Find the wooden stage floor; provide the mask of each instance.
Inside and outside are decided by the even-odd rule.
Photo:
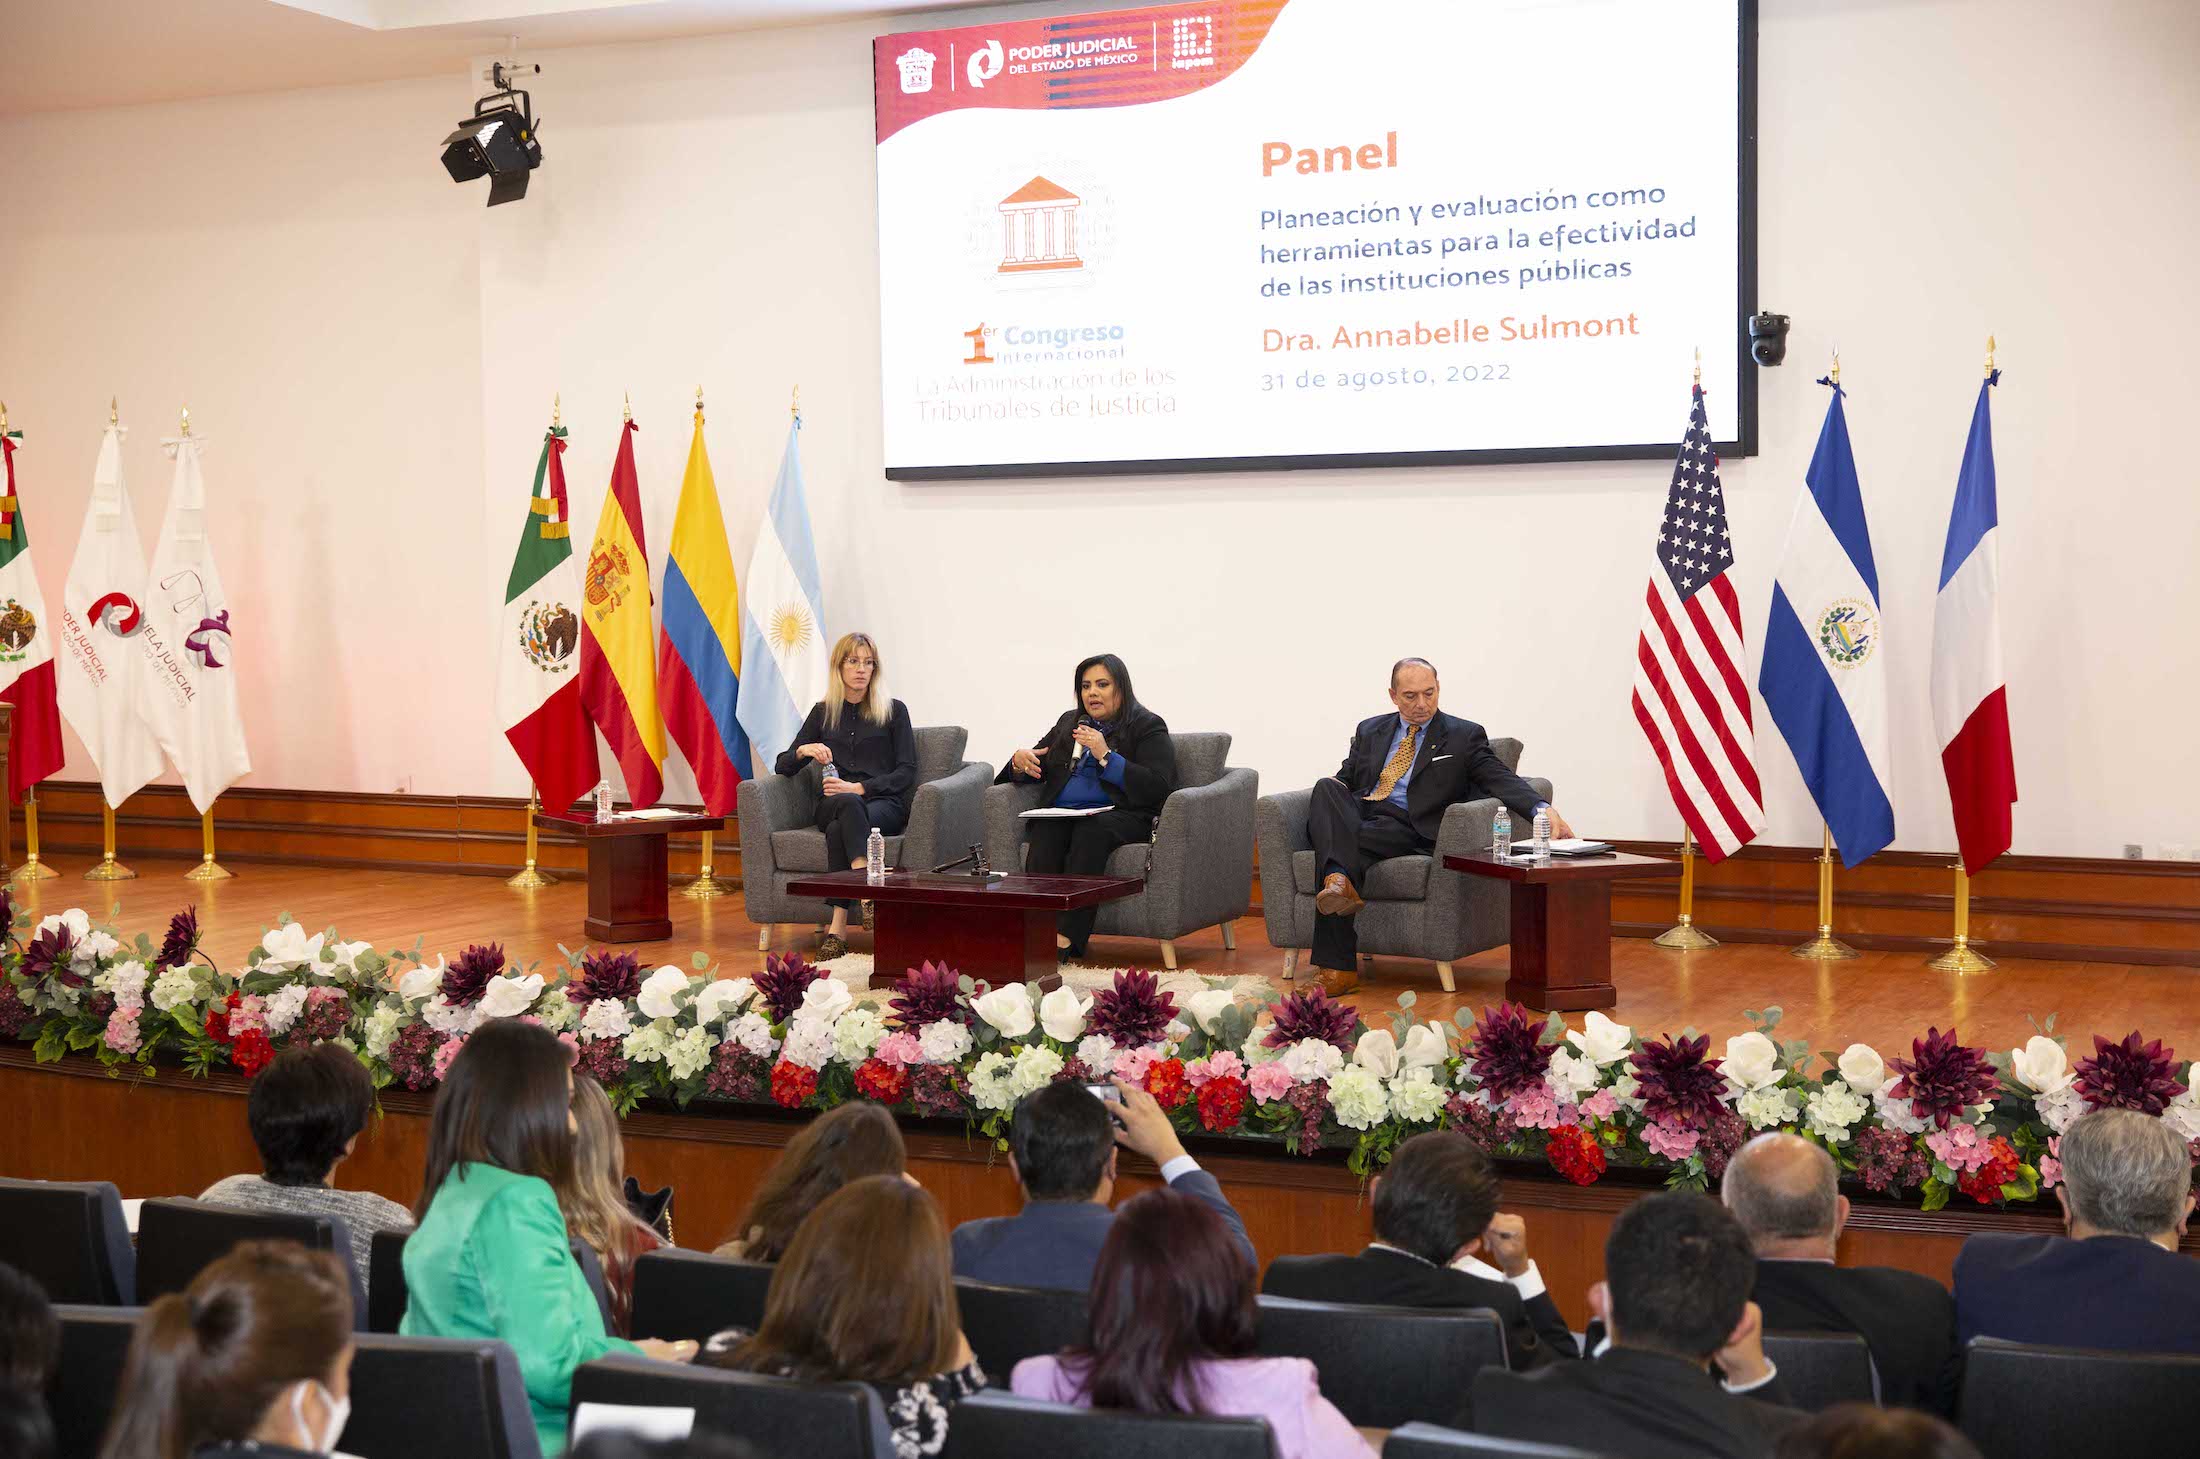
[[[1648,1036],[1692,1028],[1719,1040],[1748,1028],[1743,1010],[1780,1005],[1784,1038],[1806,1037],[1820,1050],[1862,1040],[1891,1055],[1929,1026],[1956,1027],[1967,1041],[2008,1050],[2032,1034],[2031,1018],[2059,1014],[2057,1030],[2071,1036],[2073,1053],[2089,1049],[2088,1033],[2119,1037],[2135,1027],[2176,1047],[2185,1060],[2200,1054],[2200,968],[2005,959],[1994,971],[1965,977],[1931,971],[1919,953],[1867,953],[1854,960],[1821,965],[1790,957],[1782,946],[1734,944],[1690,954],[1671,953],[1640,939],[1619,939],[1612,945],[1618,1019]],[[333,926],[350,940],[370,940],[378,949],[409,948],[424,935],[428,956],[457,954],[467,942],[499,941],[513,959],[556,961],[558,944],[579,947],[586,887],[574,879],[535,893],[514,892],[492,877],[234,863],[234,881],[186,882],[187,860],[134,859],[138,879],[116,883],[86,883],[83,863],[70,859],[57,879],[15,885],[19,904],[40,915],[77,905],[131,937],[142,928],[157,939],[173,911],[197,904],[207,953],[226,968],[238,966],[264,930],[286,912],[314,933]],[[1441,993],[1431,964],[1378,960],[1354,999],[1371,1018],[1390,1012],[1399,993],[1413,989],[1421,1018],[1447,1018],[1460,1005],[1474,1010],[1501,997],[1507,953],[1501,948],[1455,964],[1458,994]],[[685,964],[693,950],[708,951],[730,976],[759,969],[763,957],[738,895],[700,902],[672,896],[673,939],[632,948],[640,957]],[[1181,965],[1197,972],[1282,978],[1282,961],[1257,914],[1238,921],[1234,953],[1213,929],[1177,943]],[[1099,937],[1091,946],[1095,964],[1159,967],[1158,944]],[[774,948],[809,948],[806,930],[783,926]],[[858,931],[850,947],[867,952],[869,940]]]

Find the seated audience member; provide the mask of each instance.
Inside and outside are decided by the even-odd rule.
[[[0,1379],[0,1454],[12,1459],[54,1459],[57,1449],[57,1437],[51,1417],[41,1394],[5,1379]]]
[[[739,1234],[717,1247],[714,1255],[767,1264],[780,1260],[801,1222],[827,1197],[857,1179],[875,1175],[905,1175],[906,1149],[897,1124],[884,1108],[872,1103],[846,1104],[812,1118],[791,1140],[757,1189],[737,1227]]]
[[[545,1028],[512,1019],[493,1019],[473,1032],[450,1065],[433,1104],[418,1228],[404,1246],[403,1263],[409,1301],[399,1331],[408,1336],[503,1340],[514,1350],[544,1453],[557,1454],[564,1448],[572,1373],[583,1363],[620,1351],[679,1361],[692,1356],[697,1344],[624,1340],[607,1334],[601,1309],[573,1253],[556,1192],[571,1186],[577,1157],[571,1049]]]
[[[50,1383],[59,1355],[61,1336],[59,1322],[41,1284],[8,1263],[0,1260],[0,1382],[16,1384],[34,1395],[43,1392]]]
[[[753,1336],[733,1331],[713,1336],[701,1361],[728,1368],[814,1381],[867,1383],[881,1394],[897,1456],[937,1455],[945,1443],[952,1405],[987,1385],[962,1331],[949,1263],[946,1227],[937,1204],[923,1188],[895,1175],[875,1175],[854,1181],[823,1201],[797,1231],[773,1275],[762,1325]]]
[[[1899,1408],[1883,1409],[1858,1402],[1830,1407],[1787,1430],[1774,1450],[1775,1459],[1982,1459],[1978,1450],[1962,1433],[1943,1420],[1923,1413]]]
[[[1488,1309],[1504,1324],[1510,1366],[1525,1369],[1580,1351],[1526,1249],[1525,1227],[1519,1217],[1499,1214],[1500,1182],[1484,1150],[1458,1132],[1428,1132],[1405,1141],[1372,1186],[1372,1219],[1376,1240],[1356,1255],[1284,1256],[1272,1261],[1261,1286],[1270,1295],[1314,1301],[1424,1308]]]
[[[1015,750],[996,783],[1041,783],[1043,806],[1097,810],[1085,817],[1040,819],[1029,822],[1024,870],[1033,873],[1101,874],[1118,847],[1149,840],[1163,803],[1178,784],[1174,748],[1164,720],[1137,701],[1125,663],[1112,653],[1081,660],[1073,676],[1073,704],[1032,747]],[[1086,907],[1060,913],[1056,941],[1061,962],[1083,958],[1098,908]]]
[[[1753,1296],[1769,1332],[1853,1333],[1864,1336],[1878,1375],[1882,1403],[1953,1413],[1959,1359],[1955,1343],[1955,1306],[1947,1290],[1930,1277],[1896,1268],[1836,1266],[1838,1239],[1849,1213],[1849,1201],[1839,1194],[1836,1164],[1822,1147],[1791,1133],[1767,1133],[1750,1140],[1732,1159],[1723,1178],[1721,1197],[1750,1239],[1757,1258]]]
[[[1264,1418],[1274,1432],[1278,1459],[1368,1459],[1370,1448],[1351,1423],[1320,1393],[1317,1370],[1307,1359],[1255,1356],[1257,1309],[1253,1266],[1238,1236],[1213,1207],[1178,1191],[1150,1191],[1129,1200],[1111,1223],[1092,1278],[1086,1344],[1058,1355],[1027,1358],[1015,1366],[1010,1387],[1019,1396],[1085,1407]]]
[[[2200,1265],[2177,1251],[2194,1206],[2190,1154],[2184,1141],[2159,1119],[2135,1111],[2104,1109],[2081,1115],[2060,1138],[2061,1183],[2056,1187],[2069,1236],[1982,1233],[1967,1238],[1957,1257],[1954,1282],[1959,1343],[1983,1336],[2027,1343],[2129,1351],[2200,1352]]]
[[[1605,1246],[1606,1280],[1591,1290],[1590,1307],[1605,1321],[1610,1345],[1590,1362],[1552,1364],[1525,1374],[1485,1368],[1472,1382],[1471,1401],[1454,1426],[1501,1437],[1567,1445],[1623,1459],[1765,1459],[1780,1434],[1803,1416],[1779,1404],[1785,1396],[1763,1351],[1761,1317],[1749,1298],[1755,1263],[1747,1238],[1729,1213],[1704,1195],[1677,1191],[1641,1197],[1616,1218]]]
[[[1026,1201],[1018,1215],[965,1222],[953,1231],[954,1275],[994,1284],[1067,1290],[1087,1289],[1115,1216],[1109,1208],[1116,1178],[1118,1144],[1152,1160],[1168,1185],[1213,1208],[1249,1262],[1256,1258],[1241,1221],[1214,1179],[1186,1154],[1166,1114],[1148,1093],[1117,1081],[1120,1104],[1099,1100],[1078,1083],[1057,1082],[1026,1095],[1015,1108],[1010,1136],[1010,1163]]]
[[[622,1139],[617,1115],[601,1086],[591,1076],[574,1075],[573,1109],[578,1128],[571,1186],[559,1187],[558,1196],[569,1234],[595,1250],[603,1271],[615,1335],[626,1336],[630,1331],[634,1260],[641,1254],[664,1245],[657,1234],[635,1217],[626,1199]]]
[[[204,1268],[184,1292],[156,1298],[139,1319],[116,1393],[116,1406],[101,1453],[104,1459],[201,1459],[253,1455],[268,1459],[333,1452],[350,1412],[349,1373],[353,1352],[351,1281],[340,1257],[287,1242],[248,1240]]]
[[[353,1246],[349,1256],[362,1283],[366,1280],[373,1235],[382,1230],[408,1230],[414,1222],[406,1208],[376,1193],[331,1188],[334,1171],[353,1151],[375,1107],[371,1077],[356,1057],[336,1045],[324,1043],[283,1051],[252,1082],[247,1106],[248,1126],[264,1166],[260,1175],[240,1174],[222,1178],[199,1196],[203,1202],[257,1211],[341,1217],[346,1223]]]

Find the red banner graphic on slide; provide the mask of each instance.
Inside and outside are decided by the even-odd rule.
[[[955,109],[1054,109],[1125,106],[1177,97],[1208,87],[1236,71],[1257,49],[1288,0],[1227,0],[1223,3],[1182,4],[889,35],[874,40],[877,139],[881,141],[923,118]]]

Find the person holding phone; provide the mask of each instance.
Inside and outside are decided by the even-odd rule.
[[[1082,659],[1072,677],[1075,702],[1033,746],[1016,750],[996,783],[1042,785],[1042,806],[1093,811],[1081,817],[1035,820],[1029,824],[1024,870],[1033,873],[1102,874],[1116,848],[1149,839],[1164,801],[1177,785],[1174,747],[1164,720],[1137,701],[1125,663],[1112,653]],[[1056,941],[1062,962],[1083,957],[1098,910],[1094,906],[1060,913]]]

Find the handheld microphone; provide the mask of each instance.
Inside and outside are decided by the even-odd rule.
[[[1072,761],[1073,772],[1079,762],[1090,754],[1082,742],[1076,741],[1073,736],[1072,742],[1075,751]],[[1098,729],[1097,722],[1088,715],[1080,714],[1077,727]]]

